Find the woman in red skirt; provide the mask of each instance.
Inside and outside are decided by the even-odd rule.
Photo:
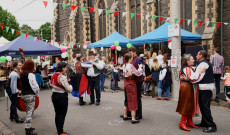
[[[139,120],[136,120],[135,117],[135,111],[138,110],[137,95],[137,90],[136,83],[134,78],[134,74],[136,76],[141,76],[143,72],[142,65],[139,65],[139,69],[138,70],[131,64],[132,60],[132,55],[128,53],[125,56],[125,60],[126,64],[124,68],[125,80],[125,90],[127,97],[128,105],[125,105],[124,108],[124,115],[123,119],[126,120],[128,120],[127,112],[128,110],[131,111],[132,120],[131,121],[132,124],[139,123]]]
[[[187,54],[183,56],[182,60],[182,64],[181,75],[182,75],[181,80],[178,103],[176,111],[177,112],[182,115],[181,118],[181,120],[179,126],[182,129],[186,131],[190,131],[191,130],[187,127],[198,128],[193,123],[192,117],[199,116],[199,110],[198,101],[199,89],[197,84],[192,84],[195,82],[200,79],[201,74],[205,72],[205,69],[201,69],[201,70],[195,72],[193,68],[191,67],[194,65],[194,61],[193,56],[189,55],[191,54]]]

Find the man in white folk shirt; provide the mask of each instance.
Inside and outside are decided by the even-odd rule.
[[[210,105],[210,99],[212,96],[212,92],[215,88],[214,81],[213,73],[213,69],[211,63],[206,60],[207,56],[207,52],[204,50],[200,50],[202,51],[199,51],[196,57],[199,62],[199,64],[196,69],[197,70],[201,69],[199,68],[204,68],[206,69],[205,73],[201,74],[199,79],[195,82],[199,84],[199,105],[202,116],[201,124],[195,125],[201,127],[207,127],[202,131],[208,133],[212,132],[216,132],[217,130],[216,124],[214,122],[211,114]]]
[[[104,67],[104,63],[97,58],[95,58],[95,55],[93,51],[91,51],[89,52],[89,56],[90,58],[89,63],[85,64],[85,63],[80,64],[83,66],[81,67],[87,68],[87,74],[89,82],[90,90],[91,94],[90,96],[90,100],[91,100],[89,104],[90,105],[94,104],[98,106],[100,103],[101,94],[100,89],[100,77],[101,71]],[[96,97],[96,104],[95,102],[95,98],[94,91],[95,89]]]

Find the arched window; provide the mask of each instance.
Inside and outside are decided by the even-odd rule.
[[[99,17],[99,36],[100,34],[99,38],[102,39],[106,37],[106,14],[104,10],[101,15]],[[104,0],[100,0],[98,8],[101,9],[107,9],[105,8],[105,4]]]
[[[141,20],[140,16],[137,20],[137,16],[140,12],[141,13],[140,7],[141,8],[140,4],[140,0],[137,0],[133,1],[135,0],[130,0],[131,9],[131,13],[136,13],[136,14],[131,21],[131,37],[132,39],[137,37],[140,36],[141,36]]]

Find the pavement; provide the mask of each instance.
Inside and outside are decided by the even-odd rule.
[[[105,92],[101,92],[101,104],[98,106],[93,105],[79,106],[78,103],[78,98],[75,98],[69,95],[69,105],[67,114],[65,122],[64,130],[72,135],[124,135],[128,134],[137,135],[143,134],[144,135],[185,135],[203,135],[207,134],[202,132],[203,128],[193,129],[189,132],[184,131],[179,129],[178,125],[180,120],[180,116],[176,111],[177,102],[172,100],[168,101],[162,101],[156,100],[149,96],[142,96],[143,112],[143,118],[140,123],[132,125],[129,121],[124,121],[119,117],[123,112],[123,108],[124,94],[122,90],[121,90],[116,93],[112,93],[108,90]],[[36,132],[40,135],[57,135],[54,119],[55,115],[51,98],[52,91],[47,89],[46,90],[42,90],[39,96],[40,98],[40,104],[37,110],[35,111],[32,123],[32,127],[36,127]],[[7,103],[6,97],[0,97],[0,134],[7,135],[15,135],[11,133],[15,133],[17,135],[25,135],[24,124],[18,124],[9,120],[9,111],[7,111],[6,103]],[[229,125],[230,123],[230,109],[220,106],[213,105],[211,107],[212,115],[217,126],[218,130],[216,133],[211,133],[214,135],[229,135],[230,131]],[[18,112],[21,117],[25,119],[25,112]],[[197,124],[200,122],[200,118],[194,118],[194,123]],[[84,100],[85,100],[88,104],[90,100],[88,95]],[[109,82],[108,79],[105,86],[109,86]],[[8,126],[11,129],[7,129]]]

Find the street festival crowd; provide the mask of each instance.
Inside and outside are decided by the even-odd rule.
[[[118,82],[121,81],[121,75],[124,79],[124,112],[120,117],[124,120],[131,120],[131,124],[139,123],[142,118],[142,91],[144,96],[151,96],[157,100],[169,100],[172,82],[171,75],[170,61],[167,54],[163,55],[162,51],[154,52],[151,58],[145,54],[137,55],[137,49],[132,46],[124,56],[120,55],[117,60],[114,55],[111,57],[108,65],[106,65],[107,57],[96,55],[93,51],[89,51],[89,61],[79,53],[73,61],[62,60],[57,56],[53,65],[54,72],[51,78],[50,83],[52,87],[52,94],[51,98],[55,112],[55,124],[57,129],[58,135],[69,135],[63,129],[64,123],[68,108],[68,93],[79,98],[79,105],[86,105],[83,98],[90,94],[90,101],[87,105],[100,105],[101,101],[101,92],[104,92],[104,86],[106,75],[111,77],[110,86],[111,92],[115,92],[119,89]],[[204,50],[199,51],[196,57],[199,65],[194,65],[194,57],[190,54],[184,54],[182,58],[182,67],[180,73],[180,87],[178,104],[176,110],[181,116],[179,128],[186,131],[190,131],[189,127],[195,128],[202,127],[204,128],[203,132],[217,132],[217,126],[213,120],[210,108],[210,102],[212,99],[212,92],[215,88],[217,96],[220,92],[220,79],[225,80],[224,87],[225,91],[229,91],[230,87],[230,67],[224,69],[224,61],[223,57],[219,55],[220,48],[214,48],[214,55],[210,56],[210,61],[207,60],[207,52]],[[47,66],[42,58],[41,65],[36,66],[32,60],[29,59],[23,62],[15,61],[11,65],[9,79],[6,84],[6,91],[11,99],[10,116],[10,120],[19,123],[25,122],[25,131],[26,135],[38,135],[33,131],[36,129],[31,127],[32,119],[34,113],[36,96],[38,96],[41,86],[45,83],[41,75],[47,72]],[[17,95],[21,95],[26,108],[26,119],[24,120],[19,117],[17,113]],[[193,125],[193,117],[199,117],[199,110],[202,115],[201,123],[197,125]],[[158,95],[155,95],[155,87],[158,87]],[[219,103],[218,95],[214,100]],[[230,105],[230,99],[226,96],[226,99]],[[165,91],[166,97],[162,96]],[[152,85],[152,90],[149,89]]]

